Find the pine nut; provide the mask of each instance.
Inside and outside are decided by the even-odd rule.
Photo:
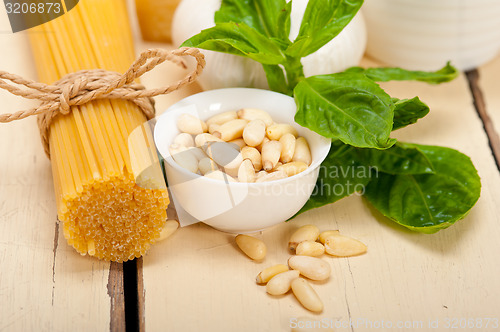
[[[203,133],[207,131],[207,124],[196,117],[190,114],[181,114],[177,120],[177,126],[180,131],[186,133],[194,135],[197,135]]]
[[[172,144],[170,147],[170,153],[175,162],[182,167],[194,173],[198,172],[198,161],[194,154],[190,153],[186,147],[177,145],[178,144]]]
[[[233,140],[227,142],[234,145],[238,150],[242,150],[246,145],[243,139],[241,138]]]
[[[194,141],[192,135],[187,133],[180,133],[180,134],[176,136],[173,142],[173,144],[177,144],[181,146],[188,147],[193,147],[194,145]]]
[[[268,174],[269,176],[269,173],[263,170],[256,173],[256,182],[266,182],[264,181],[260,181],[261,178],[262,180],[262,178],[267,176]]]
[[[238,153],[235,158],[223,167],[225,172],[230,175],[236,177],[238,176],[238,172],[242,162],[243,162],[243,159],[241,153]]]
[[[197,147],[188,147],[186,151],[194,155],[198,161],[207,157],[207,156],[203,150],[201,148]]]
[[[200,171],[202,175],[218,170],[218,166],[217,165],[214,161],[207,157],[202,159],[201,159],[198,164],[198,168]]]
[[[282,166],[284,164],[282,163],[279,161],[278,161],[274,168],[267,172],[271,172],[270,173],[278,171],[278,168]],[[284,170],[283,172],[286,174],[286,173]]]
[[[306,241],[316,241],[320,233],[319,228],[314,225],[305,225],[296,230],[291,236],[288,244],[289,250],[293,251],[292,252],[296,250],[297,245],[301,242]]]
[[[207,133],[202,133],[204,134],[200,134],[195,137],[195,143],[196,147],[202,147],[202,148],[210,142],[223,142],[221,139],[216,137],[212,135]]]
[[[295,270],[299,270],[302,275],[312,280],[324,280],[328,279],[331,273],[331,269],[329,263],[321,259],[316,257],[306,256],[293,256],[288,259],[288,264],[291,268]]]
[[[243,134],[243,138],[245,143],[249,146],[253,147],[259,145],[263,140],[266,135],[266,126],[263,120],[257,119],[249,122],[244,129]]]
[[[292,291],[295,296],[300,303],[307,309],[313,312],[319,312],[323,311],[323,304],[321,300],[310,284],[305,280],[301,278],[296,278],[298,279],[293,280],[291,284]]]
[[[279,140],[281,144],[282,142],[282,151],[280,160],[284,163],[287,163],[291,161],[294,155],[296,138],[293,134],[289,133],[285,133]]]
[[[284,294],[290,290],[292,281],[297,279],[299,276],[299,271],[286,271],[278,274],[273,277],[267,282],[266,287],[266,292],[270,294],[275,296]]]
[[[254,167],[255,171],[260,171],[262,168],[262,161],[260,152],[255,148],[253,147],[243,147],[241,150],[242,158],[251,160],[252,163]]]
[[[256,149],[261,153],[262,152],[262,148],[265,143],[270,141],[269,138],[265,137],[264,138],[262,142],[262,143],[257,146],[256,145]]]
[[[224,141],[229,141],[240,138],[242,137],[243,131],[246,125],[247,125],[247,121],[242,119],[236,119],[227,122],[221,125],[218,131],[213,133],[215,136],[216,132],[220,133],[220,138]]]
[[[300,242],[296,248],[296,255],[307,256],[311,256],[315,257],[323,255],[325,252],[325,248],[323,244],[313,241],[302,241],[304,242]]]
[[[271,140],[278,140],[284,135],[288,133],[292,134],[296,137],[298,136],[298,132],[297,131],[292,125],[288,124],[281,123],[279,124],[275,124],[268,127],[267,127],[266,131],[267,137]]]
[[[247,108],[245,108],[238,111],[237,114],[240,119],[244,119],[248,121],[259,119],[263,121],[268,126],[272,125],[274,122],[272,118],[266,111],[259,109]]]
[[[339,231],[337,230],[327,230],[329,231],[324,231],[320,233],[318,240],[323,244],[325,244],[326,238],[333,235],[340,235]]]
[[[267,268],[263,270],[258,274],[256,278],[256,282],[259,284],[264,284],[268,282],[273,277],[278,274],[289,270],[288,266],[287,266],[283,264],[278,264]]]
[[[211,124],[215,124],[220,125],[224,123],[238,118],[237,113],[234,111],[229,111],[227,112],[221,113],[213,116],[206,121],[206,123],[209,127]]]
[[[227,182],[239,182],[229,175],[219,170],[216,170],[205,174],[204,176],[208,178],[222,181]]]
[[[216,123],[211,123],[213,124],[208,125],[208,133],[209,133],[213,135],[215,133],[213,132],[218,132],[220,128],[220,125]]]
[[[234,145],[224,142],[210,142],[205,147],[205,151],[207,155],[219,165],[223,167],[227,166],[235,160],[241,153],[236,149]],[[239,164],[236,166],[239,167]]]
[[[293,161],[300,161],[305,163],[310,166],[312,159],[311,154],[308,143],[304,137],[300,137],[296,139],[295,150],[292,160]]]
[[[334,256],[343,257],[347,257],[359,255],[363,254],[367,252],[367,246],[361,242],[355,239],[348,237],[340,235],[334,235],[326,238],[325,243],[325,247],[326,253]]]
[[[277,141],[270,141],[264,143],[262,149],[262,162],[264,170],[268,171],[274,168],[279,160],[281,153],[281,143]]]
[[[277,167],[277,170],[281,170],[285,172],[289,177],[295,175],[304,171],[308,168],[308,165],[302,162],[290,162]]]
[[[260,240],[254,237],[246,235],[240,234],[235,237],[236,243],[241,250],[249,257],[254,260],[261,260],[265,258],[267,251],[266,245]]]
[[[177,230],[179,226],[179,222],[176,220],[172,220],[174,219],[170,220],[167,220],[164,227],[161,230],[159,238],[156,240],[157,242],[162,241],[167,238],[171,235]]]
[[[255,171],[251,161],[248,159],[244,159],[240,166],[238,170],[238,178],[239,182],[250,183],[255,182]]]
[[[287,178],[287,177],[286,173],[282,171],[278,171],[270,173],[268,173],[265,171],[261,171],[258,175],[256,181],[256,183],[259,183],[273,181],[282,179]],[[263,172],[267,173],[261,175],[259,174]]]

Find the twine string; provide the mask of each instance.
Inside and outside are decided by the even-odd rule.
[[[155,117],[154,101],[152,97],[173,92],[193,82],[201,73],[205,65],[204,55],[197,49],[185,47],[170,51],[159,49],[152,49],[142,52],[139,57],[124,74],[100,69],[80,71],[66,75],[60,80],[51,85],[30,80],[8,72],[0,71],[0,88],[23,98],[38,100],[42,102],[38,107],[9,114],[0,114],[0,123],[5,123],[26,118],[38,114],[38,124],[45,152],[50,158],[49,147],[49,131],[52,120],[60,114],[67,114],[71,111],[71,107],[85,104],[93,100],[102,99],[124,99],[135,103],[149,120]],[[188,56],[194,57],[197,63],[196,68],[182,79],[168,86],[154,89],[146,89],[142,85],[134,83],[135,80],[165,61],[170,61],[186,68],[185,62],[179,57]]]

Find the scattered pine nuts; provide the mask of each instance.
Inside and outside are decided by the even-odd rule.
[[[300,278],[295,278],[291,283],[291,288],[293,293],[299,302],[307,309],[313,312],[319,312],[323,311],[323,304],[321,300],[310,284],[304,279]]]
[[[292,252],[296,250],[297,245],[301,242],[306,241],[316,241],[320,233],[320,232],[317,226],[313,225],[305,225],[296,230],[291,236],[288,244],[289,250],[293,251]]]
[[[162,241],[167,238],[171,235],[177,230],[179,226],[179,222],[176,220],[171,219],[166,221],[165,225],[161,231],[160,234],[159,239],[158,237],[157,242]]]
[[[230,177],[230,182],[235,181],[250,183],[259,183],[282,179],[296,175],[306,170],[311,162],[311,154],[305,138],[298,137],[298,132],[292,125],[284,123],[275,123],[266,111],[258,109],[246,108],[237,112],[233,111],[226,112],[215,115],[205,122],[190,114],[182,114],[177,120],[177,125],[181,133],[176,136],[170,148],[171,154],[188,151],[195,157],[182,155],[172,158],[183,167],[197,174],[206,175],[217,170],[227,173]],[[250,167],[246,164],[242,169],[241,166],[244,159],[249,159],[253,167],[253,176],[250,172]],[[217,172],[207,177],[228,180]],[[259,173],[263,168],[267,173]],[[213,162],[205,160],[208,156]],[[239,175],[241,169],[241,180]]]
[[[278,264],[267,268],[263,270],[258,274],[256,278],[256,282],[259,284],[264,284],[268,282],[273,277],[278,274],[289,270],[288,266],[283,264]]]
[[[236,236],[235,241],[239,248],[249,257],[254,260],[261,260],[265,257],[267,252],[267,248],[265,244],[260,240],[251,236],[241,234]]]
[[[320,258],[307,256],[293,256],[288,259],[288,264],[292,269],[300,271],[300,274],[312,280],[324,280],[328,279],[331,273],[331,269],[329,264],[325,261]]]
[[[323,255],[325,252],[325,248],[323,244],[313,241],[302,241],[304,242],[300,242],[296,248],[296,255],[317,257]]]
[[[311,286],[308,281],[300,277],[301,275],[311,280],[320,281],[328,279],[331,273],[330,263],[317,257],[328,251],[334,252],[335,255],[344,257],[358,254],[366,252],[366,246],[359,241],[345,236],[340,235],[338,230],[331,230],[322,232],[314,225],[306,225],[301,227],[293,233],[290,239],[289,246],[295,250],[296,255],[289,258],[288,265],[292,270],[288,270],[287,265],[279,264],[267,268],[263,270],[257,275],[256,282],[259,284],[266,284],[266,292],[272,295],[283,295],[291,288],[294,295],[304,308],[313,312],[322,312],[324,307],[322,302],[315,290]],[[257,172],[257,179],[270,175],[266,171]],[[315,242],[319,240],[323,243]]]
[[[355,239],[346,236],[340,235],[334,235],[326,238],[325,243],[325,251],[330,255],[342,257],[347,257],[359,255],[363,254],[367,252],[367,246],[361,242]]]
[[[298,278],[300,273],[295,270],[290,270],[292,271],[287,271],[277,274],[268,281],[266,285],[266,291],[271,295],[282,295],[290,290],[292,281]]]
[[[333,235],[339,235],[339,231],[337,230],[327,230],[329,231],[324,231],[320,233],[318,240],[323,244],[325,244],[326,238]]]

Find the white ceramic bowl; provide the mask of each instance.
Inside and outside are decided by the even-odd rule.
[[[468,70],[484,64],[495,57],[500,52],[500,0],[366,0],[362,8],[365,19],[368,33],[367,54],[389,65],[404,67],[410,69],[433,70],[440,68],[449,60],[459,69]]]
[[[186,212],[195,218],[219,230],[234,233],[246,233],[259,231],[284,221],[294,215],[307,201],[317,180],[320,164],[326,157],[330,148],[330,141],[306,128],[301,127],[293,121],[296,110],[294,99],[288,96],[266,90],[243,88],[229,88],[203,92],[183,99],[166,110],[158,119],[154,133],[155,142],[160,153],[166,161],[165,168],[169,187],[176,200]],[[176,119],[183,113],[192,114],[204,120],[224,111],[237,110],[244,108],[259,108],[265,110],[278,122],[294,124],[300,135],[305,137],[311,147],[312,163],[306,171],[285,179],[261,183],[229,183],[204,177],[193,173],[181,167],[174,161],[169,152],[169,146],[179,132],[176,126]]]

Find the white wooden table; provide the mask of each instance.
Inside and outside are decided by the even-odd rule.
[[[500,174],[494,153],[500,161],[500,141],[495,130],[500,128],[500,56],[493,61],[446,84],[435,86],[412,82],[382,84],[390,94],[400,98],[418,96],[432,108],[430,114],[416,124],[395,133],[396,138],[416,143],[441,145],[458,149],[471,157],[482,178],[482,196],[469,215],[448,229],[429,235],[414,233],[392,223],[374,211],[359,197],[355,195],[328,206],[311,211],[256,235],[268,245],[268,255],[262,263],[252,262],[235,247],[233,235],[216,231],[202,223],[182,228],[170,238],[152,248],[146,256],[125,266],[126,289],[124,293],[123,266],[81,256],[67,245],[57,224],[55,202],[49,162],[43,153],[34,118],[0,126],[0,262],[0,331],[122,331],[127,320],[128,330],[153,331],[290,331],[293,326],[307,321],[326,326],[336,326],[339,331],[443,331],[473,319],[483,325],[482,331],[500,330],[500,262]],[[324,300],[325,311],[318,315],[305,311],[291,294],[277,298],[267,295],[264,287],[255,284],[255,275],[266,266],[285,262],[289,256],[286,246],[289,235],[300,226],[314,222],[321,229],[338,229],[345,234],[359,239],[368,245],[368,253],[360,257],[346,258],[325,257],[334,271],[330,280],[312,285]],[[36,79],[26,33],[10,34],[4,11],[0,13],[0,69]],[[178,69],[166,64],[143,79],[144,84],[152,87],[184,74]],[[0,91],[1,113],[28,108],[33,104]],[[169,96],[158,98],[157,109],[159,113],[175,101],[199,90],[194,86]],[[138,51],[152,46],[139,42]],[[365,58],[364,65],[378,65]],[[137,271],[137,283],[130,276]],[[129,306],[125,318],[125,302]]]

